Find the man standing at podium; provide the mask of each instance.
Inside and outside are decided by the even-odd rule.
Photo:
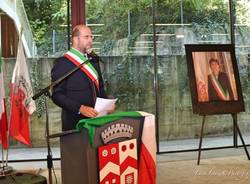
[[[93,37],[91,29],[85,25],[81,24],[76,26],[73,30],[72,35],[72,46],[69,51],[65,53],[63,57],[56,59],[54,66],[51,72],[52,81],[55,81],[64,75],[84,62],[82,66],[59,84],[52,88],[52,98],[53,102],[62,108],[62,131],[68,130],[75,129],[75,126],[80,119],[87,118],[92,118],[97,116],[98,112],[93,108],[97,97],[105,98],[106,97],[104,89],[103,80],[101,74],[99,63],[99,57],[91,51],[93,41]],[[114,109],[110,110],[111,113]]]

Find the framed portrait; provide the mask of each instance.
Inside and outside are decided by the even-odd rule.
[[[193,113],[203,115],[216,114],[229,114],[237,113],[241,112],[245,110],[240,81],[235,52],[233,45],[229,44],[186,44],[185,46],[187,62],[188,72],[191,93]]]

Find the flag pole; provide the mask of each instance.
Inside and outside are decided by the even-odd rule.
[[[9,147],[6,152],[5,166],[10,168],[12,167],[8,166],[8,159]]]
[[[4,142],[3,139],[4,135],[0,133],[2,137],[1,140],[2,145],[1,148],[2,156],[0,164],[0,176],[4,176],[14,170],[10,167],[8,165],[8,151],[9,147],[8,142],[8,125],[7,114],[3,115],[4,114],[0,114],[0,118],[4,118],[0,120],[2,124],[6,124],[7,129],[6,130],[6,139]],[[6,113],[6,105],[5,101],[4,84],[4,79],[3,74],[1,78],[2,86],[1,87],[3,91],[3,94],[0,95],[3,95],[0,100],[1,100],[3,104],[4,113]],[[2,67],[2,62],[3,64],[2,57],[2,51],[0,47],[0,73],[2,73],[3,72]],[[5,154],[4,148],[5,150],[7,148],[7,153],[5,158],[4,152]],[[2,126],[1,128],[3,128]],[[6,146],[7,143],[7,147]],[[4,121],[1,121],[2,120]]]
[[[0,166],[1,170],[0,171],[1,171],[0,175],[4,175],[4,157],[3,146],[1,147],[2,155],[2,161]]]
[[[7,174],[11,173],[13,170],[14,169],[10,166],[8,166],[8,158],[7,160],[8,154],[8,148],[7,151],[6,159],[4,159],[4,150],[2,146],[1,150],[2,148],[2,161],[0,165],[0,176],[5,176]]]
[[[9,153],[8,155],[9,151],[9,131],[8,131],[7,132],[7,137],[8,147],[6,151],[6,155],[5,164],[3,162],[3,166],[5,169],[7,174],[8,173],[9,173],[13,171],[13,168],[10,166],[8,166],[8,157]],[[8,109],[6,107],[6,103],[5,105],[4,103],[5,109]],[[9,130],[9,125],[7,122],[8,129]],[[8,123],[8,120],[7,121]],[[2,148],[3,150],[3,147]],[[3,156],[3,153],[2,154]]]

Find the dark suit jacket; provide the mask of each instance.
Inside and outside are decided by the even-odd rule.
[[[52,89],[52,99],[54,103],[62,108],[62,129],[63,131],[67,130],[74,129],[77,123],[80,119],[87,118],[79,113],[80,105],[85,105],[94,107],[96,97],[100,97],[105,98],[106,96],[104,90],[103,80],[101,75],[99,63],[99,56],[91,56],[91,63],[95,68],[98,73],[99,77],[99,81],[100,87],[99,92],[96,88],[94,84],[88,76],[80,69],[75,72],[70,76],[63,81]],[[51,74],[52,81],[56,80],[77,66],[74,64],[65,57],[62,57],[55,60],[55,63],[52,69]]]
[[[234,100],[233,92],[228,77],[226,73],[220,72],[218,76],[218,81],[219,81],[221,85],[225,92],[227,90],[229,94],[230,98],[230,100]],[[209,101],[214,101],[223,100],[218,97],[217,93],[214,88],[211,81],[211,75],[209,75],[208,78],[208,87]]]

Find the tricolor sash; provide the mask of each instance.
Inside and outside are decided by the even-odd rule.
[[[63,55],[71,61],[71,62],[77,66],[87,61],[89,59],[86,57],[78,51],[76,49],[72,48]],[[88,63],[83,64],[81,68],[80,68],[93,82],[99,91],[99,78],[98,74],[96,70],[90,62],[86,62]]]
[[[211,82],[217,94],[220,99],[226,101],[230,100],[230,98],[228,90],[224,90],[221,85],[217,78],[213,75],[211,73]]]

